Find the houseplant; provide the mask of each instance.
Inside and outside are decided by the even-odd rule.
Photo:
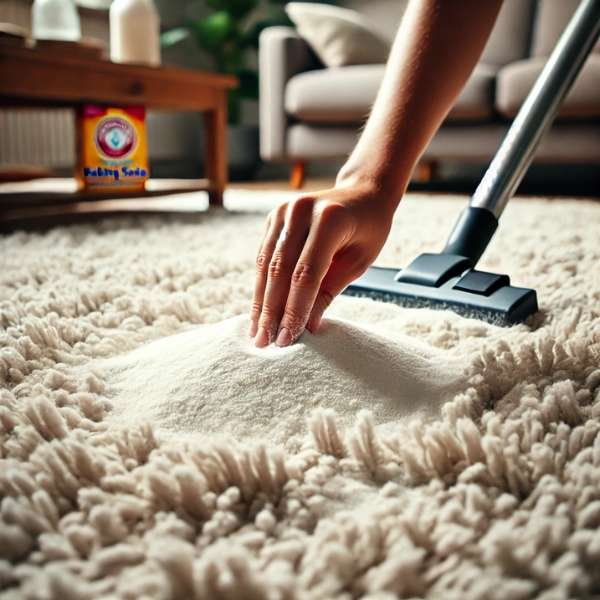
[[[292,25],[283,8],[288,0],[201,0],[187,3],[186,14],[190,15],[181,26],[163,32],[161,40],[164,48],[169,48],[189,38],[193,39],[202,52],[210,56],[215,71],[236,76],[240,82],[238,88],[230,91],[228,105],[230,161],[230,174],[232,178],[247,178],[253,175],[259,163],[257,126],[244,124],[242,120],[242,101],[258,99],[258,74],[256,66],[256,55],[260,33],[264,28],[276,25]]]

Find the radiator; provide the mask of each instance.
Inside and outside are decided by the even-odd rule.
[[[74,165],[75,157],[75,140],[74,117],[73,111],[66,109],[41,110],[24,109],[18,110],[8,109],[0,111],[0,167],[19,165],[36,165],[53,168],[70,167]]]
[[[74,119],[73,111],[67,109],[25,110],[1,109],[0,114],[0,168],[9,165],[36,165],[53,168],[67,168],[73,166],[75,158]],[[0,22],[9,22],[29,30],[30,20],[31,0],[0,0]],[[108,39],[108,19],[106,11],[88,11],[81,14],[82,33],[88,37],[94,37],[107,43]]]

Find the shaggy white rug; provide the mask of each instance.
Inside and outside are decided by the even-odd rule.
[[[253,282],[255,253],[265,217],[260,212],[114,220],[34,234],[18,233],[0,238],[0,597],[65,600],[94,598],[273,599],[430,597],[435,598],[573,598],[600,592],[600,204],[583,201],[526,200],[512,202],[482,266],[512,275],[513,283],[537,288],[542,310],[526,324],[503,329],[445,312],[406,309],[366,300],[339,298],[331,308],[328,328],[285,352],[253,352],[243,333]],[[423,250],[438,250],[466,198],[410,196],[404,200],[378,264],[400,266]],[[287,195],[237,192],[228,195],[231,208],[265,207]],[[353,364],[340,362],[337,346],[366,353]],[[366,349],[373,349],[396,370],[397,380]],[[399,398],[397,419],[387,402]],[[290,376],[275,390],[273,384],[284,372]],[[198,368],[183,349],[197,352]],[[351,394],[351,406],[339,401]]]

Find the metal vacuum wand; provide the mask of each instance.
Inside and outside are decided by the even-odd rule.
[[[476,263],[488,244],[497,226],[497,221],[527,171],[541,138],[552,122],[564,98],[568,92],[600,34],[600,0],[582,0],[566,28],[510,127],[475,192],[467,209],[462,213],[449,238],[444,252],[466,256]]]
[[[408,306],[450,309],[460,313],[506,324],[523,321],[538,310],[537,295],[534,289],[512,286],[508,275],[479,271],[474,268],[498,226],[498,218],[517,187],[532,159],[535,149],[590,52],[600,32],[600,0],[583,0],[578,8],[513,122],[468,206],[461,214],[442,253],[424,253],[418,256],[405,268],[400,270],[372,266],[361,277],[346,288],[345,294],[381,299]]]

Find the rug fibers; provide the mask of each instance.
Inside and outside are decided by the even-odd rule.
[[[525,199],[511,204],[481,267],[512,274],[513,283],[537,288],[542,310],[524,325],[504,329],[445,312],[410,310],[366,300],[339,298],[330,309],[328,329],[285,352],[254,353],[243,333],[252,289],[254,256],[264,223],[264,209],[289,195],[232,191],[227,198],[231,212],[164,218],[132,218],[54,229],[44,234],[18,233],[0,239],[0,598],[227,598],[573,598],[600,594],[600,310],[600,205],[594,202]],[[378,265],[405,265],[418,251],[439,249],[465,198],[411,196],[403,201]],[[341,364],[335,347],[341,342],[360,350],[375,347],[395,366],[425,364],[389,379],[383,364]],[[303,384],[290,404],[293,381],[302,380],[315,364],[336,374]],[[180,367],[183,381],[195,380],[193,394],[163,382]],[[182,346],[198,353],[198,368],[183,358]],[[145,400],[150,408],[145,419],[129,407]],[[267,405],[264,418],[252,421],[262,399]],[[194,414],[194,397],[208,410],[203,417]],[[295,372],[279,390],[271,389],[279,377]],[[396,417],[387,402],[401,398]],[[399,384],[373,389],[382,378]],[[352,392],[353,405],[338,402]],[[153,372],[154,383],[139,376]],[[279,365],[269,376],[268,362]]]

